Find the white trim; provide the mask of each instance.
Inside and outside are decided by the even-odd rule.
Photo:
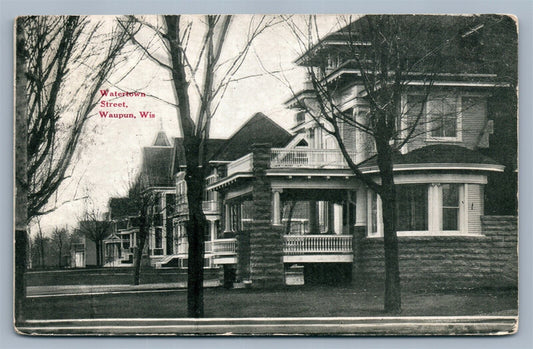
[[[485,235],[477,233],[470,233],[458,231],[397,231],[397,235],[399,238],[404,237],[464,237],[481,238],[485,238]],[[366,236],[367,239],[376,239],[383,238],[383,236],[378,236],[377,234],[370,236]]]
[[[470,87],[508,87],[511,85],[507,83],[494,83],[486,82],[488,83],[476,82],[460,82],[456,81],[444,82],[437,82],[432,83],[433,86],[447,86]],[[412,81],[405,84],[411,86],[425,86],[429,84],[426,82],[418,81]]]
[[[426,141],[435,142],[462,142],[462,99],[461,95],[449,96],[451,95],[442,95],[433,95],[428,97],[425,103],[424,109],[424,113],[426,125]],[[433,128],[432,125],[434,121],[430,120],[429,105],[432,103],[439,103],[442,101],[453,101],[455,107],[456,131],[456,137],[441,137],[432,135]]]
[[[419,164],[399,164],[393,166],[393,171],[408,171],[431,170],[459,170],[486,171],[503,172],[505,166],[501,165],[491,164],[484,164],[450,163],[423,163]],[[361,171],[366,174],[369,173],[379,173],[379,170],[377,166],[371,166],[373,167],[361,168]]]

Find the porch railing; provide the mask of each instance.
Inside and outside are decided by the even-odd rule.
[[[236,254],[236,239],[234,238],[230,238],[228,239],[219,239],[212,241],[212,250],[215,255],[232,255]]]
[[[288,255],[294,255],[314,253],[340,253],[345,254],[352,253],[352,235],[284,235],[284,253]]]
[[[271,158],[270,167],[275,168],[348,168],[348,166],[341,151],[336,149],[320,149],[298,148],[293,149],[275,148],[271,148]],[[353,159],[355,159],[355,152],[349,152],[349,156]]]
[[[177,254],[183,254],[187,255],[188,253],[188,244],[187,239],[182,239],[178,244],[178,249]],[[213,252],[213,241],[205,241],[205,253],[209,253]]]
[[[254,154],[250,153],[232,162],[227,165],[227,176],[231,176],[232,174],[240,172],[251,172],[252,170],[253,155]]]

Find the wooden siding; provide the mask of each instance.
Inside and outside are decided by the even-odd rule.
[[[481,217],[483,214],[483,186],[478,184],[467,184],[467,203],[468,207],[466,208],[468,213],[468,233],[475,234],[481,234],[482,230],[481,223]]]

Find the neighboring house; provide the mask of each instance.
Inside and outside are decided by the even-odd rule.
[[[206,178],[206,186],[217,180],[219,171],[226,171],[226,164],[247,154],[254,142],[267,142],[281,146],[286,144],[292,136],[285,130],[261,113],[257,113],[248,120],[231,136],[227,139],[208,139],[207,156],[212,174]],[[176,203],[175,212],[173,217],[175,238],[174,243],[174,255],[163,260],[158,266],[163,267],[173,265],[183,268],[187,267],[188,247],[186,224],[188,217],[188,211],[186,194],[187,190],[185,179],[185,154],[181,138],[176,138],[173,162],[173,171],[176,182]],[[212,267],[221,266],[226,260],[223,256],[225,252],[224,247],[225,242],[233,246],[233,236],[230,232],[225,234],[221,221],[221,201],[218,191],[206,191],[203,203],[203,210],[209,225],[209,228],[205,236],[205,267]],[[177,260],[177,264],[172,264],[172,260]],[[218,245],[213,245],[215,240]]]
[[[402,282],[410,286],[430,287],[516,286],[516,216],[485,216],[485,193],[488,184],[493,197],[514,197],[517,191],[498,192],[497,179],[512,180],[516,166],[516,137],[503,153],[500,143],[508,141],[493,139],[494,127],[516,131],[516,105],[511,98],[502,101],[503,90],[513,88],[498,71],[486,71],[487,66],[479,67],[473,58],[459,68],[453,64],[441,66],[426,101],[422,104],[416,80],[402,97],[402,104],[407,111],[402,123],[410,122],[410,110],[424,110],[423,119],[413,139],[394,156],[394,179],[397,186],[397,224]],[[254,143],[247,152],[239,153],[213,172],[206,190],[217,193],[223,207],[223,234],[234,238],[213,241],[215,264],[225,264],[226,278],[236,273],[236,278],[257,288],[286,283],[352,281],[364,285],[381,281],[384,277],[382,212],[380,198],[353,175],[346,164],[334,138],[303,110],[295,109],[294,137],[283,146],[250,136]],[[332,64],[323,78],[324,84],[335,80],[339,94],[335,99],[340,109],[364,125],[368,104],[360,74],[339,48],[342,30],[327,37],[298,60],[300,65]],[[373,143],[364,133],[344,124],[342,136],[352,158],[366,174],[378,176]],[[426,17],[442,29],[475,27],[482,35],[483,27],[467,17]],[[289,108],[301,107],[302,100],[313,109],[314,92],[305,89],[286,102]],[[498,212],[497,203],[491,202],[491,213],[516,213],[508,207]],[[512,175],[503,178],[504,168],[500,158],[511,159],[504,164],[515,167],[505,170]],[[499,45],[485,38],[486,52]],[[399,20],[418,20],[411,16],[399,16]],[[489,151],[495,142],[498,150]],[[495,159],[482,155],[489,152]],[[509,25],[507,17],[501,25]]]
[[[111,198],[108,203],[109,215],[108,219],[111,221],[111,233],[104,241],[105,263],[104,267],[125,267],[133,265],[133,255],[136,245],[138,229],[138,210],[129,198]]]
[[[97,267],[97,260],[96,243],[85,236],[78,233],[75,237],[72,237],[72,241],[70,247],[70,264],[69,264],[71,268],[78,268]]]

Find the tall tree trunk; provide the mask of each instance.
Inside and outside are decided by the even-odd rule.
[[[15,95],[16,99],[15,128],[15,153],[16,157],[15,166],[15,245],[15,288],[14,292],[15,314],[15,319],[16,323],[24,322],[23,308],[26,297],[25,273],[27,268],[28,248],[29,241],[27,231],[28,201],[27,158],[27,121],[26,108],[27,104],[26,97],[26,77],[25,73],[26,55],[24,51],[24,44],[20,22],[20,17],[17,21],[16,78],[16,88]]]
[[[58,247],[58,267],[61,268],[62,266],[61,258],[62,256],[62,244],[59,244]]]
[[[392,151],[388,139],[375,140],[378,152],[378,166],[380,170],[380,177],[382,182],[380,195],[382,200],[382,207],[385,265],[385,281],[384,308],[385,312],[397,314],[401,312],[401,295],[398,246],[398,241],[396,231],[396,193],[393,174],[393,166]]]
[[[148,234],[147,232],[147,228],[145,224],[141,224],[139,230],[139,235],[137,247],[134,250],[134,266],[133,285],[140,285],[140,272],[143,252],[144,248],[147,238]]]
[[[202,207],[204,181],[203,170],[197,166],[196,168],[188,167],[186,176],[188,205],[189,211],[189,219],[187,223],[188,245],[188,293],[187,297],[188,311],[188,317],[199,318],[204,316],[203,291],[204,269],[204,257],[205,239],[204,234],[207,230],[207,221],[203,212]]]

